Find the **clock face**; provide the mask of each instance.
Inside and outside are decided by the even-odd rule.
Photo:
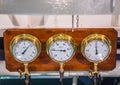
[[[109,52],[110,51],[108,45],[104,42],[100,40],[94,40],[90,42],[86,45],[86,46],[84,50],[85,54],[85,56],[86,56],[88,60],[95,62],[104,61],[102,60],[106,59],[107,56],[108,58]]]
[[[49,54],[52,59],[59,62],[64,62],[69,60],[69,58],[70,60],[73,55],[74,51],[74,50],[71,44],[68,42],[64,40],[58,40],[54,42],[50,45],[49,50]]]
[[[16,59],[19,61],[24,62],[29,62],[33,60],[37,55],[37,46],[36,48],[35,43],[34,45],[31,41],[27,40],[20,40],[22,41],[18,41],[13,47],[13,50],[12,51],[13,55],[15,58]]]

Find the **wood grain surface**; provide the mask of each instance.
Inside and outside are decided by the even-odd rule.
[[[83,39],[89,35],[95,33],[103,34],[103,35],[107,36],[110,40],[112,44],[112,49],[110,54],[106,61],[99,63],[98,68],[100,70],[111,70],[115,68],[116,64],[116,56],[117,38],[117,31],[111,28],[85,28],[75,29],[74,32],[71,32],[71,29],[66,28],[58,29],[52,28],[54,29],[33,29],[17,29],[13,28],[15,29],[10,29],[5,31],[4,34],[4,44],[5,54],[6,68],[10,71],[18,71],[18,69],[23,69],[23,64],[20,63],[15,60],[10,52],[9,48],[10,44],[10,42],[16,35],[23,34],[29,34],[33,35],[38,38],[42,45],[42,50],[38,58],[34,61],[29,64],[29,70],[32,71],[58,71],[59,69],[59,64],[58,64],[50,59],[45,50],[46,46],[45,47],[46,42],[49,38],[50,37],[56,34],[61,33],[67,34],[71,36],[75,39],[77,46],[77,51],[72,59],[66,63],[65,64],[64,69],[67,71],[75,71],[88,70],[93,66],[92,63],[88,62],[82,55],[80,50],[80,46]]]

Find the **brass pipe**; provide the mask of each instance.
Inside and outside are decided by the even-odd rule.
[[[94,72],[93,70],[94,74],[98,74],[98,63],[94,63]]]
[[[60,63],[60,72],[63,73],[64,72],[64,68],[62,67],[64,67],[64,63]]]
[[[63,69],[64,63],[60,63],[60,70],[59,71],[60,75],[60,79],[61,85],[63,85],[63,81],[64,73],[64,67]]]

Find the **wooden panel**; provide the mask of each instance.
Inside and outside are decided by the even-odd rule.
[[[90,69],[91,65],[82,55],[80,49],[80,45],[83,39],[89,35],[93,33],[98,33],[106,35],[110,40],[112,44],[112,50],[110,54],[108,59],[105,61],[99,64],[99,70],[111,70],[115,68],[116,64],[116,56],[117,38],[117,33],[114,29],[110,28],[96,28],[92,29],[92,28],[87,29],[85,28],[75,29],[75,31],[73,32],[71,32],[71,29],[67,29],[66,28],[62,29],[14,29],[6,30],[6,32],[4,34],[4,44],[5,52],[6,68],[10,71],[18,71],[18,69],[23,69],[23,64],[18,63],[12,56],[9,49],[10,42],[14,36],[21,34],[26,33],[36,36],[40,41],[42,44],[42,50],[40,55],[36,60],[29,64],[29,69],[32,71],[55,71],[59,70],[59,65],[55,62],[50,59],[46,52],[45,47],[46,42],[49,38],[55,34],[60,33],[64,33],[69,35],[73,37],[75,40],[77,44],[77,48],[78,48],[76,53],[74,57],[69,61],[65,64],[65,70],[70,71],[75,71],[86,70]]]

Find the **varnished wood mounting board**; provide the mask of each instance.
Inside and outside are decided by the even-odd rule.
[[[4,33],[4,46],[5,52],[6,68],[10,71],[18,71],[18,69],[23,69],[23,64],[18,63],[12,56],[9,49],[10,42],[14,36],[25,33],[33,35],[37,37],[42,44],[42,50],[40,55],[36,60],[29,64],[29,70],[34,71],[58,71],[59,69],[59,64],[58,64],[50,59],[46,52],[45,47],[46,42],[49,38],[50,37],[54,35],[54,34],[63,33],[67,34],[73,37],[75,40],[77,44],[77,51],[75,55],[70,61],[65,64],[64,69],[67,71],[74,71],[89,70],[91,67],[91,63],[88,62],[82,55],[80,50],[80,46],[83,39],[89,35],[93,33],[99,33],[107,36],[110,40],[112,44],[112,49],[110,54],[106,61],[103,62],[99,64],[99,70],[111,70],[115,68],[116,64],[116,56],[117,38],[117,34],[116,30],[115,30],[111,28],[93,28],[95,29],[89,28],[85,28],[75,29],[75,31],[73,32],[71,32],[71,29],[65,29],[67,28],[61,29],[36,29],[32,28],[34,29],[14,29],[6,30]]]

